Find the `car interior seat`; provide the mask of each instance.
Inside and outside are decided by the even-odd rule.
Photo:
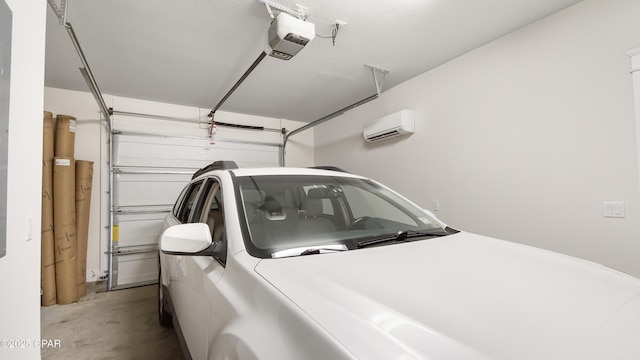
[[[300,213],[301,217],[300,230],[309,233],[320,233],[333,232],[337,231],[337,227],[333,221],[323,215],[323,204],[321,198],[306,197],[302,204]]]

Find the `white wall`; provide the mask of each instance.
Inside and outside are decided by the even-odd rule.
[[[314,142],[314,127],[299,133],[288,139],[285,151],[285,166],[290,167],[306,167],[318,165],[314,161]],[[296,121],[288,120],[283,120],[282,127],[286,128],[289,132],[307,124]]]
[[[94,181],[92,192],[87,263],[87,281],[95,281],[108,270],[108,259],[104,252],[108,250],[108,234],[105,228],[108,224],[108,185],[109,184],[107,134],[105,123],[101,118],[98,106],[90,92],[81,92],[46,87],[44,94],[44,109],[55,114],[68,114],[77,118],[75,153],[75,159],[94,161]],[[208,133],[207,128],[197,121],[206,123],[209,110],[192,107],[111,96],[103,94],[106,104],[118,111],[167,116],[182,119],[194,119],[193,124],[117,115],[113,116],[115,128],[122,130],[162,134],[205,137]],[[273,129],[286,128],[291,131],[305,124],[295,121],[219,111],[216,115],[216,121],[240,124],[262,126]],[[296,136],[296,141],[290,141],[287,147],[286,166],[313,166],[313,129]],[[277,132],[268,132],[239,130],[220,127],[213,139],[246,140],[281,144],[281,134]]]
[[[389,185],[427,208],[432,208],[433,200],[440,200],[441,210],[436,214],[453,227],[545,248],[598,262],[640,276],[640,202],[630,59],[624,52],[640,45],[640,0],[588,0],[517,31],[384,92],[379,99],[315,128],[315,163],[336,165],[371,177]],[[363,122],[405,108],[416,111],[416,133],[409,137],[369,147],[362,139]],[[627,218],[603,218],[603,201],[625,201]]]
[[[6,0],[13,13],[13,23],[9,123],[7,225],[7,255],[0,259],[0,283],[2,287],[0,302],[2,317],[0,328],[0,339],[32,340],[40,339],[40,238],[39,225],[41,220],[41,179],[43,98],[46,1],[38,0]],[[30,349],[6,349],[0,346],[0,359],[40,359],[40,350],[32,346]],[[27,217],[32,218],[34,226],[32,240],[27,241]]]

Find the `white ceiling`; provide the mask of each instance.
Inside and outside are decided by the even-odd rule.
[[[219,110],[306,121],[312,121],[376,93],[372,73],[364,64],[373,65],[390,71],[383,82],[385,90],[517,29],[576,3],[581,0],[273,0],[276,4],[291,8],[299,4],[307,8],[308,21],[315,23],[317,35],[329,36],[335,19],[347,22],[340,29],[333,47],[331,40],[317,37],[289,62],[267,56]],[[264,5],[255,0],[68,0],[67,20],[72,24],[101,91],[106,94],[209,108],[213,108],[265,48],[267,29],[271,20]],[[81,63],[64,28],[50,8],[48,8],[45,86],[74,90],[89,91],[79,69]]]

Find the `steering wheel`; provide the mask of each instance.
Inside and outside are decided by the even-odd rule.
[[[360,229],[364,229],[364,227],[367,221],[371,219],[371,217],[369,216],[363,216],[353,220],[349,226],[348,225],[348,230]]]

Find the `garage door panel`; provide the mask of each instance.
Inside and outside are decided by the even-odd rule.
[[[186,139],[122,135],[116,144],[115,156],[116,164],[122,167],[138,166],[146,167],[193,168],[198,169],[216,160],[229,159],[237,159],[241,163],[247,162],[256,164],[256,166],[278,166],[279,147],[273,145],[236,143],[232,142],[217,142],[211,145],[208,139]]]
[[[266,148],[264,149],[246,149],[242,151],[243,156],[242,160],[237,161],[239,167],[267,167],[278,166],[274,164],[274,159],[278,161],[279,154],[279,150],[275,150],[272,148]],[[230,159],[234,157],[229,156]]]
[[[268,167],[279,166],[280,144],[215,140],[213,144],[206,138],[198,138],[141,134],[113,133],[112,172],[113,176],[112,195],[112,205],[113,225],[118,227],[118,234],[112,241],[111,248],[112,270],[111,274],[112,288],[125,288],[157,279],[157,242],[163,226],[163,219],[173,206],[176,199],[195,171],[215,161],[224,160],[234,161],[241,167]]]
[[[152,254],[138,254],[119,256],[119,258],[116,271],[118,282],[115,287],[127,287],[128,284],[135,284],[148,283],[156,281],[158,276],[157,259],[157,254],[150,255]]]
[[[173,175],[151,174],[117,174],[114,178],[114,206],[120,207],[131,206],[165,205],[174,203],[180,192],[192,177],[192,175]]]
[[[159,144],[148,144],[144,147],[134,144],[124,143],[119,146],[120,152],[117,161],[118,165],[123,166],[173,167],[178,168],[197,168],[208,161],[212,155],[209,147],[179,146]]]
[[[119,225],[119,232],[118,245],[122,247],[127,246],[156,245],[159,237],[162,231],[163,220],[167,213],[158,213],[156,214],[130,215],[117,215],[117,221]]]
[[[121,135],[116,145],[116,151],[115,155],[116,163],[120,166],[140,166],[163,167],[180,167],[199,168],[203,163],[208,161],[211,157],[211,146],[208,141],[201,139],[182,139],[163,137],[147,137],[143,136]]]

